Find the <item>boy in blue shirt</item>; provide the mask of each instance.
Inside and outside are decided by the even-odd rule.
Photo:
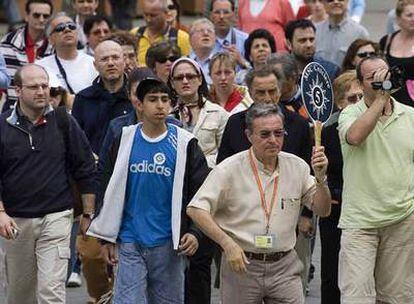
[[[108,161],[103,171],[102,182],[104,186],[103,205],[101,210],[90,226],[88,234],[108,242],[103,247],[104,257],[110,265],[118,264],[113,303],[184,303],[184,255],[192,256],[196,251],[201,234],[191,223],[185,213],[186,206],[203,182],[208,172],[207,164],[203,154],[192,134],[165,121],[170,109],[170,93],[168,87],[159,79],[147,78],[137,86],[138,109],[142,114],[142,123],[123,128],[120,138],[114,142],[108,153]],[[118,250],[118,258],[115,252],[116,246]]]

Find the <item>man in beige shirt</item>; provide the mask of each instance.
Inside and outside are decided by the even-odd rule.
[[[310,174],[310,169],[306,162],[292,154],[281,152],[285,132],[283,122],[284,117],[277,105],[258,103],[252,105],[246,115],[246,134],[252,145],[251,149],[243,151],[228,158],[217,166],[210,174],[189,205],[187,213],[209,237],[220,245],[224,252],[221,270],[221,298],[223,304],[234,303],[251,304],[288,302],[302,304],[304,299],[300,277],[302,266],[293,249],[296,241],[295,229],[302,203],[322,217],[330,214],[330,194],[326,182],[327,159],[322,146],[314,149],[311,162],[315,173],[316,181]]]

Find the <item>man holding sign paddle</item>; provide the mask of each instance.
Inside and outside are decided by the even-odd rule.
[[[310,169],[307,163],[295,155],[281,151],[285,134],[283,114],[277,105],[270,103],[254,103],[246,113],[246,135],[252,147],[228,158],[214,168],[187,208],[187,213],[206,235],[216,242],[224,252],[221,267],[221,299],[223,304],[261,304],[263,300],[267,303],[287,303],[304,304],[304,298],[300,276],[303,267],[293,249],[296,241],[295,229],[301,206],[305,205],[319,215],[326,216],[330,213],[330,193],[326,183],[327,160],[323,147],[314,147],[311,163],[315,173],[315,178],[310,175]]]

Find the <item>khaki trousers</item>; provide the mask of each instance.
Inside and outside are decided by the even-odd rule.
[[[342,233],[339,260],[339,286],[343,304],[373,304],[377,303],[398,304],[414,304],[414,213],[399,223],[379,229],[344,229]]]
[[[113,288],[109,280],[108,270],[108,266],[101,256],[101,245],[97,239],[89,236],[85,242],[80,234],[77,238],[77,248],[82,264],[82,271],[87,283],[87,290],[89,295],[94,298],[98,299],[104,294]]]
[[[275,262],[266,262],[254,260],[249,260],[250,264],[247,265],[247,273],[243,274],[238,274],[232,271],[223,254],[221,264],[221,289],[220,289],[222,304],[285,304],[305,304],[300,274],[302,273],[303,266],[297,256],[296,252],[293,250],[280,260]]]
[[[65,284],[67,273],[68,260],[70,257],[70,250],[69,245],[72,220],[72,210],[61,211],[63,212],[52,213],[40,218],[13,218],[21,231],[16,240],[5,240],[6,264],[6,270],[8,283],[7,292],[7,304],[44,304],[65,303],[66,299],[66,293]]]

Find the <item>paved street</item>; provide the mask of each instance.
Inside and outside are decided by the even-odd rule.
[[[373,41],[377,41],[384,35],[386,23],[386,14],[390,8],[392,8],[396,1],[384,0],[366,0],[368,5],[367,11],[361,23],[367,28]],[[305,303],[312,304],[320,303],[320,293],[319,289],[320,285],[320,243],[318,238],[315,249],[313,262],[316,268],[315,278],[310,285],[310,292]],[[86,303],[87,298],[84,284],[81,288],[68,289],[67,298],[69,304],[82,304]],[[1,266],[0,268],[0,304],[4,304],[4,298],[3,289],[4,279],[1,275]],[[213,292],[213,298],[212,303],[219,303],[218,298],[218,291],[214,289]],[[195,17],[184,17],[182,19],[184,23],[190,23]],[[6,25],[0,23],[0,34],[4,33],[6,29]]]

